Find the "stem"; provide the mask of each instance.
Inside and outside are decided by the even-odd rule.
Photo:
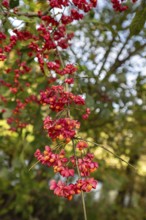
[[[84,193],[85,192],[81,191],[81,195],[83,208],[84,216],[84,220],[87,220],[87,215],[85,201],[84,197]],[[80,169],[79,171],[78,161],[76,156],[75,145],[74,140],[72,140],[74,153],[76,163],[77,171],[79,178],[81,178]]]
[[[63,60],[59,50],[58,49],[56,45],[57,54],[58,52],[59,59],[61,63],[62,68],[65,68],[65,64]],[[69,104],[67,104],[67,117],[71,118],[70,117],[70,115]],[[69,90],[68,84],[66,82],[65,87],[67,93]]]
[[[114,153],[110,150],[104,146],[96,143],[96,142],[89,141],[82,139],[84,138],[78,138],[78,137],[75,139],[81,140],[85,142],[93,144],[100,147],[101,148],[105,150],[119,159],[130,166],[131,167],[135,169],[136,170],[138,169],[131,164],[126,161],[116,154]]]
[[[38,161],[32,165],[29,169],[29,171],[37,164],[41,161]]]
[[[85,204],[84,193],[85,192],[81,191],[81,195],[83,208],[84,214],[84,219],[87,220],[86,206]]]
[[[9,15],[12,16],[16,17],[17,16],[25,16],[30,18],[34,17],[38,17],[39,18],[43,16],[48,14],[49,12],[49,10],[50,12],[52,8],[49,8],[40,15],[37,13],[31,12],[27,13],[29,12],[19,12],[13,13],[15,12],[10,12],[4,11],[3,14],[5,16]]]

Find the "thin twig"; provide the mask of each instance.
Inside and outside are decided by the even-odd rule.
[[[114,153],[110,150],[104,146],[100,144],[98,144],[95,142],[90,141],[86,140],[84,140],[84,139],[79,137],[78,139],[78,137],[74,139],[82,140],[82,141],[90,143],[95,145],[105,150],[119,159],[130,166],[131,167],[135,169],[136,170],[138,169],[131,164],[126,161],[116,154]]]
[[[83,208],[84,216],[84,220],[87,220],[87,217],[86,208],[84,196],[84,192],[81,190],[81,195]],[[74,153],[76,163],[77,171],[79,178],[81,178],[80,169],[79,171],[78,161],[76,156],[75,145],[74,140],[72,140]]]
[[[8,16],[6,15],[13,16],[19,16],[34,17],[40,17],[41,18],[43,16],[47,15],[48,13],[52,8],[49,8],[41,14],[39,15],[38,13],[30,12],[14,12],[16,13],[10,12],[5,12],[7,11],[3,12],[4,17],[5,16]]]
[[[37,164],[41,161],[38,161],[32,165],[29,169],[29,171]]]

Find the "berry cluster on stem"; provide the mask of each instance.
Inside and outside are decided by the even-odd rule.
[[[38,148],[34,155],[38,162],[48,167],[52,167],[55,174],[58,173],[61,177],[58,182],[54,179],[50,181],[50,190],[53,190],[55,195],[71,200],[74,195],[81,193],[83,202],[84,214],[86,220],[85,202],[84,204],[83,192],[89,192],[97,187],[97,181],[90,174],[98,169],[98,165],[94,160],[94,155],[90,153],[88,144],[84,141],[77,138],[77,134],[80,127],[80,122],[76,119],[72,118],[70,111],[71,107],[82,106],[84,111],[82,117],[85,121],[90,116],[90,109],[86,107],[85,101],[81,95],[72,93],[71,90],[75,79],[74,75],[78,70],[76,66],[63,60],[61,52],[67,49],[74,34],[67,31],[68,25],[74,21],[82,19],[87,12],[96,7],[97,1],[93,0],[88,1],[84,0],[45,0],[48,4],[48,8],[46,12],[28,13],[25,14],[15,8],[10,10],[9,0],[3,0],[2,4],[4,15],[15,15],[16,17],[21,15],[29,17],[38,17],[39,21],[36,26],[36,32],[25,29],[14,29],[12,34],[8,35],[0,31],[0,61],[5,62],[9,59],[9,54],[13,51],[16,57],[15,61],[18,67],[9,66],[4,72],[5,78],[11,77],[11,83],[4,79],[0,79],[0,85],[8,90],[9,94],[14,96],[15,106],[10,117],[7,120],[11,130],[15,131],[21,128],[25,128],[29,123],[29,121],[21,121],[21,112],[29,105],[33,104],[41,106],[45,106],[56,115],[52,117],[50,115],[45,117],[43,126],[48,136],[52,141],[52,147],[47,145],[42,153]],[[31,83],[27,80],[33,72],[32,66],[27,61],[31,59],[35,60],[47,82],[46,88],[41,90],[38,94],[29,93],[27,88],[31,87]],[[127,6],[123,5],[122,0],[111,0],[114,10],[121,12],[127,10]],[[5,96],[1,95],[0,99],[6,107],[9,100]],[[66,150],[68,144],[72,145],[72,151],[69,156]],[[22,46],[25,45],[25,58],[24,60]],[[20,94],[25,92],[25,96],[21,98]],[[62,80],[62,85],[58,85],[58,81]],[[2,109],[2,113],[5,113],[6,109]],[[61,10],[58,14],[56,8],[57,9]],[[75,178],[77,174],[78,178]]]

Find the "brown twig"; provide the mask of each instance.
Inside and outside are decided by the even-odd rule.
[[[47,15],[48,13],[52,8],[48,8],[48,9],[41,14],[40,14],[33,12],[14,12],[16,13],[8,11],[3,11],[2,15],[3,14],[5,16],[9,15],[10,16],[22,16],[31,17],[29,18],[34,17],[41,17]]]
[[[81,189],[81,195],[83,208],[84,216],[84,220],[87,220],[87,217],[86,208],[84,196],[84,193]],[[72,140],[74,153],[75,159],[77,170],[77,172],[80,179],[81,177],[80,170],[79,169],[78,162],[75,149],[75,145],[74,140]]]
[[[137,170],[136,167],[135,167],[131,164],[126,161],[116,154],[114,153],[110,150],[104,146],[100,144],[98,144],[95,142],[84,140],[83,138],[77,137],[75,139],[81,140],[85,142],[93,144],[105,150],[119,159],[130,166],[131,167],[135,169],[136,170]]]

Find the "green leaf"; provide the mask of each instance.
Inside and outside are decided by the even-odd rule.
[[[144,8],[136,12],[135,16],[134,17],[130,26],[130,35],[132,36],[134,35],[138,35],[139,33],[143,28],[146,21],[146,7],[144,7]]]
[[[10,8],[14,8],[19,6],[19,0],[10,0]]]

